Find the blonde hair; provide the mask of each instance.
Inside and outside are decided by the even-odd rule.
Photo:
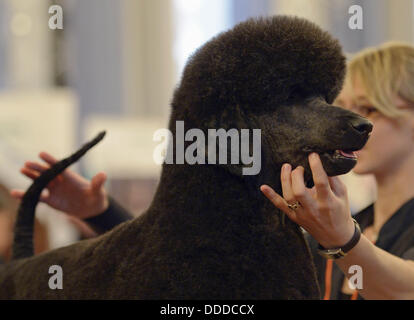
[[[352,58],[348,65],[348,79],[351,86],[354,82],[356,77],[360,80],[366,91],[367,97],[381,113],[387,116],[395,118],[405,114],[402,110],[396,107],[393,101],[395,96],[398,96],[410,105],[414,106],[414,47],[408,44],[396,42],[388,42],[378,47],[370,48],[363,50],[354,56]]]

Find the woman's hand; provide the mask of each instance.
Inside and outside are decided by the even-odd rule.
[[[260,189],[265,195],[275,206],[281,210],[293,221],[301,226],[308,232],[325,248],[334,248],[343,246],[351,239],[354,232],[354,224],[351,217],[346,187],[338,177],[328,177],[324,170],[318,154],[314,153],[309,155],[309,162],[315,186],[310,189],[305,186],[304,179],[304,168],[300,166],[293,170],[289,164],[283,164],[281,172],[281,177],[283,197],[279,195],[270,187],[266,185],[262,185]],[[300,207],[294,210],[289,208],[287,204],[294,204],[297,200],[300,204]]]
[[[47,185],[47,193],[43,192],[41,196],[40,201],[45,203],[54,208],[77,218],[84,219],[95,216],[105,211],[109,204],[106,192],[103,186],[107,176],[103,173],[99,173],[93,177],[91,181],[84,178],[71,170],[67,169]],[[41,163],[27,161],[21,170],[21,173],[34,180],[44,171],[57,162],[56,158],[45,152],[40,152],[39,157],[47,164],[39,164]],[[16,198],[21,199],[25,192],[21,190],[11,190],[11,195]]]

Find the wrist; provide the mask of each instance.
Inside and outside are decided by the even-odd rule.
[[[352,219],[353,225],[354,225],[354,229],[352,237],[343,245],[335,247],[324,247],[323,245],[319,244],[318,249],[318,253],[324,257],[328,259],[337,259],[345,257],[349,251],[353,249],[358,243],[360,241],[361,235],[361,230],[359,226],[359,225],[355,219]]]
[[[109,200],[107,195],[105,193],[101,208],[99,211],[100,212],[96,215],[99,215],[106,211],[108,209],[109,205]]]
[[[108,196],[107,199],[109,204],[106,210],[100,214],[94,217],[88,218],[83,220],[93,227],[96,232],[100,233],[105,232],[111,229],[115,226],[127,221],[134,217],[131,215],[115,201],[112,197]]]
[[[87,219],[96,217],[102,214],[109,209],[109,200],[107,195],[105,194],[102,199],[92,212],[89,212],[87,216],[85,218]]]
[[[355,225],[353,220],[351,217],[347,220],[346,224],[339,229],[334,231],[329,234],[329,237],[327,237],[318,241],[320,245],[327,249],[341,247],[348,243],[351,238],[353,237],[355,230]]]
[[[321,246],[327,249],[333,248],[337,248],[341,247],[347,243],[352,237],[354,233],[355,229],[355,225],[352,218],[350,216],[346,223],[340,228],[336,230],[331,229],[329,233],[325,233],[323,237],[316,239]]]

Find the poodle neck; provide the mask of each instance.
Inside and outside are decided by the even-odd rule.
[[[256,220],[260,216],[267,216],[269,213],[274,214],[276,209],[272,206],[268,206],[269,202],[260,191],[257,177],[244,179],[246,178],[233,175],[224,168],[219,168],[214,165],[192,165],[185,164],[181,165],[164,165],[159,185],[157,191],[150,209],[154,209],[154,204],[162,204],[163,208],[157,214],[166,214],[177,217],[183,216],[187,219],[237,219],[243,218],[247,224],[250,219]],[[276,192],[280,192],[280,188],[277,188]]]

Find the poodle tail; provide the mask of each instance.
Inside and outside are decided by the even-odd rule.
[[[106,133],[104,130],[91,141],[83,145],[80,149],[70,156],[56,163],[52,167],[45,171],[36,179],[25,193],[20,204],[18,211],[17,219],[15,227],[13,247],[13,260],[29,257],[34,254],[33,235],[35,209],[38,203],[42,191],[48,184],[52,180],[69,166],[78,160],[90,149],[102,140]]]

